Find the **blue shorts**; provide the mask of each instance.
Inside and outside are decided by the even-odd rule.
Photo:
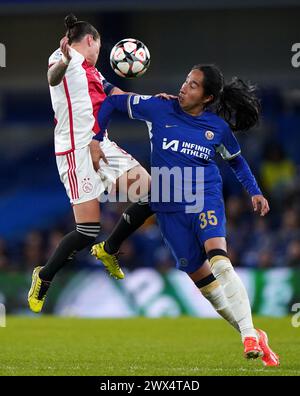
[[[226,224],[224,204],[223,200],[214,199],[213,201],[209,201],[204,206],[203,210],[199,213],[188,214],[184,212],[157,212],[156,217],[162,233],[163,238],[166,244],[170,249],[176,261],[177,268],[187,273],[192,273],[201,267],[207,258],[204,248],[204,242],[210,238],[219,237],[226,237]]]

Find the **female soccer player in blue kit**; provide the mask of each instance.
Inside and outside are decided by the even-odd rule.
[[[253,87],[236,78],[226,85],[221,71],[215,65],[195,65],[188,75],[180,90],[178,98],[169,100],[155,97],[132,95],[120,95],[107,98],[102,107],[98,119],[101,130],[93,139],[101,141],[111,115],[114,110],[125,112],[132,118],[147,121],[151,144],[151,208],[155,213],[164,239],[174,255],[178,268],[186,272],[217,311],[241,333],[246,358],[262,357],[264,364],[270,366],[279,365],[279,358],[268,346],[266,333],[261,330],[256,330],[253,325],[250,305],[246,289],[233,268],[228,256],[226,247],[225,212],[222,191],[222,182],[218,167],[214,161],[214,156],[218,153],[227,161],[238,179],[251,196],[253,207],[262,216],[268,213],[269,207],[245,159],[242,157],[240,147],[232,131],[246,131],[257,123],[259,112],[259,102],[255,95]],[[181,177],[181,184],[171,176],[167,182],[171,192],[168,200],[164,194],[166,181],[162,182],[161,175],[176,168],[177,179]],[[92,252],[97,257],[98,244],[93,247]],[[196,197],[196,205],[188,199],[191,195]],[[184,191],[178,200],[178,188]]]

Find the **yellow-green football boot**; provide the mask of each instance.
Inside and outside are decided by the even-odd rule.
[[[116,254],[111,254],[107,253],[104,249],[104,242],[105,244],[104,240],[103,242],[93,245],[91,250],[91,254],[97,258],[99,260],[101,260],[106,269],[109,273],[110,275],[116,279],[124,279],[125,276],[122,270],[119,265],[118,259]]]
[[[32,282],[31,287],[28,294],[28,301],[30,309],[34,312],[37,313],[41,312],[46,296],[47,291],[50,285],[50,282],[44,281],[39,277],[40,270],[44,267],[40,266],[39,266],[34,269],[32,276]]]

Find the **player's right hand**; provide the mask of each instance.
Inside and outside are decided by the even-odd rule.
[[[65,36],[60,40],[60,48],[62,53],[66,58],[69,62],[72,58],[70,54],[70,45],[68,43],[69,39]]]
[[[163,93],[159,93],[154,96],[159,98],[168,100],[173,99],[177,99],[177,96],[171,94]]]

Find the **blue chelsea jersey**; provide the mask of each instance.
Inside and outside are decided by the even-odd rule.
[[[128,99],[128,113],[131,118],[142,120],[147,123],[151,144],[151,150],[152,196],[159,194],[159,199],[151,199],[153,211],[180,211],[190,204],[186,199],[176,200],[176,189],[184,189],[184,181],[191,189],[191,194],[203,193],[204,200],[216,198],[222,200],[222,181],[219,170],[214,160],[217,153],[221,155],[223,159],[228,160],[232,159],[240,153],[240,146],[227,123],[213,112],[205,111],[200,116],[191,116],[182,110],[177,100],[167,100],[149,96],[130,95]],[[173,170],[174,177],[169,177],[171,196],[170,202],[162,202],[161,192],[164,186],[162,177],[159,172],[163,169]],[[175,183],[175,177],[179,178],[181,173],[182,183]],[[153,182],[159,191],[153,191]]]

